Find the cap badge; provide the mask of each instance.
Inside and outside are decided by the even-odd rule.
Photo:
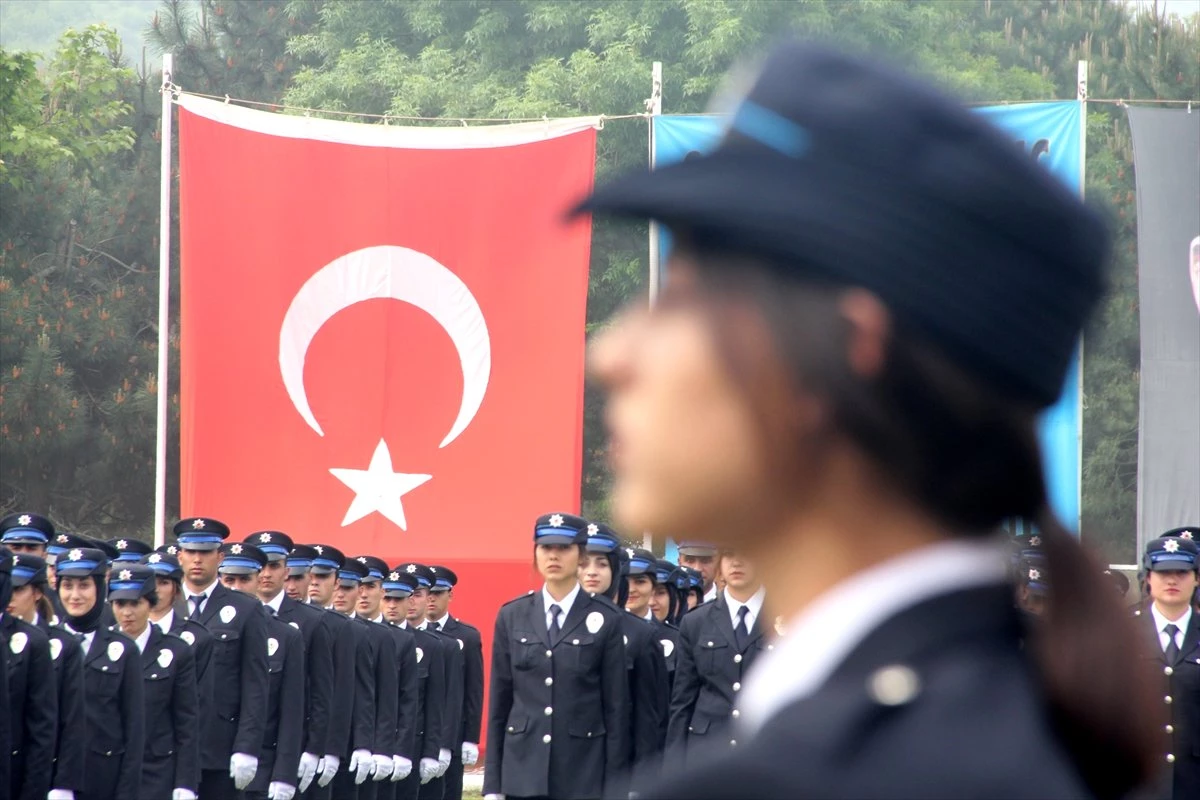
[[[1036,581],[1041,579],[1041,575],[1040,570],[1036,569],[1030,569],[1028,575],[1030,580]]]
[[[1179,533],[1179,538],[1190,540],[1194,539],[1193,538],[1193,534],[1190,530],[1186,530]]]
[[[18,524],[25,526],[32,524],[32,517],[26,513],[25,515],[21,515],[18,519]]]
[[[161,554],[156,553],[151,555],[148,559],[148,563],[155,564],[160,563],[162,559]]]
[[[73,549],[68,552],[68,561],[79,561],[82,557],[82,553],[80,549]]]
[[[178,554],[178,547],[175,545],[169,545],[167,548],[167,552],[173,556]]]
[[[1040,536],[1035,535],[1030,538],[1029,542],[1030,546],[1035,547],[1040,547],[1042,542]]]
[[[389,580],[394,582],[399,580],[400,576],[399,572],[394,571],[389,574]]]
[[[361,556],[356,559],[359,563],[363,564],[367,564],[367,559],[365,556]]]
[[[593,523],[588,525],[587,530],[587,535],[590,537],[596,536],[599,532],[598,525]]]
[[[1179,550],[1179,546],[1178,542],[1173,539],[1168,539],[1163,546],[1165,551],[1169,553],[1173,553]]]
[[[243,548],[241,544],[233,544],[230,548],[230,552],[234,554],[240,554],[243,552]]]
[[[59,534],[56,538],[57,543],[66,543],[70,538],[65,534]]]
[[[267,652],[269,657],[273,656],[277,652],[279,644],[277,639],[273,637],[269,637],[267,643]]]
[[[190,646],[194,645],[195,641],[195,636],[193,632],[184,630],[178,636]]]
[[[321,545],[315,545],[314,547],[315,551],[319,554],[323,554],[325,548]]]
[[[409,564],[406,568],[406,572],[410,574],[415,574],[417,568],[415,564]]]
[[[269,543],[272,537],[270,533],[262,533],[259,537],[260,541],[265,543]]]
[[[170,650],[165,648],[160,650],[156,660],[162,669],[167,669],[173,660],[173,652]]]
[[[123,581],[130,581],[132,577],[131,571],[126,569],[127,570],[121,570],[118,575],[118,580]]]
[[[192,528],[196,530],[202,529],[207,526],[204,520],[198,518],[192,522]]]
[[[10,639],[10,649],[13,654],[20,654],[25,648],[28,641],[28,637],[26,633],[22,631],[17,631]]]
[[[110,661],[115,662],[121,658],[125,650],[124,645],[118,641],[114,641],[109,643],[107,650],[107,655]]]
[[[219,618],[223,623],[228,624],[236,615],[236,609],[232,606],[227,605],[222,608],[219,613]]]
[[[597,633],[604,625],[604,616],[599,612],[594,611],[589,613],[585,621],[585,624],[588,631],[593,634]]]
[[[628,557],[631,559],[635,556],[633,548],[626,548],[625,551]]]
[[[674,650],[674,643],[669,639],[663,639],[659,641],[662,646],[665,659],[666,658],[670,658]]]
[[[63,648],[63,644],[61,640],[56,638],[52,638],[49,643],[52,660],[57,660],[59,657]]]
[[[553,527],[560,527],[564,524],[564,520],[561,514],[553,514],[549,520],[549,524]]]
[[[127,549],[128,545],[127,540],[121,539],[117,541],[115,546],[118,550],[122,550]]]

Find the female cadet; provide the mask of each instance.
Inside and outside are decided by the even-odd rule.
[[[659,304],[609,328],[596,343],[592,367],[611,392],[607,420],[619,448],[611,503],[621,526],[674,537],[693,536],[745,551],[759,566],[786,631],[738,694],[737,750],[670,777],[661,796],[711,798],[812,796],[1076,797],[1124,795],[1147,776],[1154,762],[1153,719],[1130,624],[1091,560],[1049,510],[1036,437],[1038,412],[1056,401],[1085,320],[1101,296],[1108,237],[1101,221],[983,117],[889,68],[812,45],[789,43],[774,49],[732,100],[727,134],[712,154],[621,180],[596,194],[583,208],[661,219],[675,235],[669,285]],[[1022,649],[1005,548],[993,533],[1012,517],[1037,522],[1055,586],[1031,647]]]
[[[91,548],[74,548],[59,556],[56,565],[59,591],[66,615],[64,628],[81,640],[84,653],[84,715],[72,724],[87,742],[83,792],[76,792],[76,800],[139,800],[141,786],[145,721],[141,657],[134,641],[118,631],[102,626],[107,590],[105,579],[108,563],[104,551]]]
[[[505,604],[497,614],[493,644],[484,793],[488,797],[542,797],[578,800],[623,795],[624,773],[628,764],[628,689],[619,612],[609,603],[592,597],[578,584],[577,571],[587,537],[588,521],[572,515],[557,513],[540,516],[534,526],[534,562],[544,581],[542,587]]]

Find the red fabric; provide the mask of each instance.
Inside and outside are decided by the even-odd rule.
[[[591,190],[596,138],[593,130],[517,146],[445,150],[372,147],[270,136],[219,123],[180,109],[182,515],[214,517],[228,523],[237,538],[259,529],[282,529],[299,542],[329,542],[350,555],[373,553],[393,564],[405,559],[463,567],[464,581],[453,607],[455,615],[480,627],[489,645],[497,607],[531,584],[532,520],[546,511],[578,512],[581,464],[585,319],[590,221],[562,222],[563,210]],[[465,383],[457,351],[445,329],[421,308],[396,299],[370,299],[347,306],[320,328],[307,350],[302,385],[323,437],[305,422],[285,388],[280,367],[280,327],[300,287],[319,270],[346,253],[381,245],[401,246],[431,256],[465,282],[483,314],[490,343],[490,378],[479,411],[457,439],[439,448],[457,417]],[[407,531],[377,512],[341,525],[356,494],[329,471],[333,468],[366,470],[380,439],[388,443],[394,472],[429,474],[431,479],[402,496]]]

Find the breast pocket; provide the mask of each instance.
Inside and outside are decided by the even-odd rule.
[[[695,652],[695,659],[699,673],[710,676],[720,671],[727,662],[731,662],[732,657],[727,643],[718,639],[705,639],[698,642]]]
[[[533,632],[522,631],[515,631],[512,635],[510,650],[514,669],[525,671],[533,669],[546,660],[545,652],[546,647]]]
[[[505,730],[506,737],[520,737],[525,735],[528,730],[529,721],[527,716],[521,715],[512,715],[508,720]]]
[[[210,674],[217,676],[216,691],[213,692],[215,710],[218,715],[228,720],[236,720],[240,704],[240,694],[241,650],[242,642],[240,630],[233,628],[215,628],[211,631],[213,640],[210,670]]]
[[[602,655],[603,643],[591,634],[566,637],[561,641],[557,651],[567,666],[582,672],[589,672],[599,668]]]
[[[89,735],[87,740],[92,751],[109,755],[124,753],[124,721],[122,717],[121,686],[124,665],[122,661],[112,661],[103,655],[85,666],[85,693]]]

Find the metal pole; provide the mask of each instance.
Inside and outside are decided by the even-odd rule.
[[[1079,423],[1076,433],[1077,440],[1077,513],[1074,521],[1077,534],[1082,539],[1082,449],[1083,429],[1082,419],[1084,390],[1083,377],[1084,339],[1082,333],[1079,340],[1079,349],[1077,379],[1077,412]],[[1078,192],[1082,200],[1085,195],[1086,153],[1088,74],[1088,61],[1080,60],[1077,65],[1077,100],[1080,104],[1080,167]]]
[[[655,61],[652,65],[652,81],[651,96],[646,102],[646,107],[650,115],[649,126],[649,163],[651,170],[656,167],[655,150],[655,132],[654,117],[662,114],[662,62]],[[649,252],[648,256],[649,270],[649,303],[652,308],[656,304],[660,288],[660,233],[658,223],[652,220],[649,223]],[[643,548],[653,552],[653,535],[649,532],[643,532]]]
[[[154,545],[160,547],[165,541],[168,405],[169,391],[169,297],[170,287],[172,155],[173,111],[172,79],[173,73],[173,56],[169,53],[163,56],[161,97],[162,101],[160,176],[159,288],[156,440],[154,530]]]

